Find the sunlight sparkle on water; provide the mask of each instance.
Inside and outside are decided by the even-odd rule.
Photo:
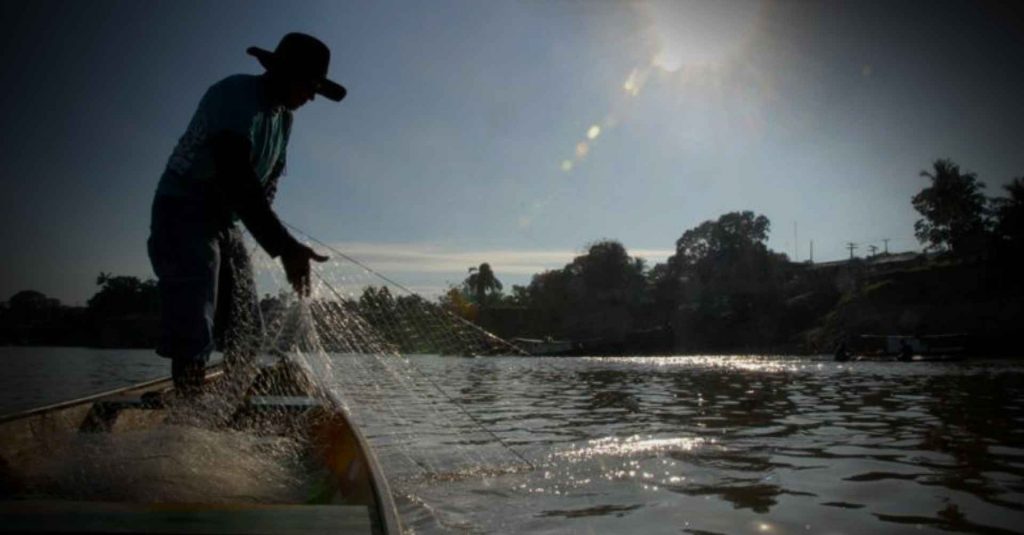
[[[654,452],[673,451],[690,451],[708,442],[704,438],[696,437],[664,438],[654,438],[650,436],[643,438],[637,435],[624,438],[616,437],[607,437],[587,441],[585,446],[556,454],[559,457],[567,459],[571,462],[578,462],[598,456],[624,457]]]
[[[603,362],[616,362],[632,364],[648,367],[677,367],[688,366],[702,368],[723,368],[746,371],[771,373],[778,372],[792,372],[802,370],[809,366],[820,367],[820,364],[806,362],[798,359],[782,360],[776,357],[749,355],[715,356],[695,355],[691,356],[643,356],[621,357],[586,357],[587,360],[595,360]]]

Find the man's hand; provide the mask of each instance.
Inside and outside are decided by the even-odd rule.
[[[288,281],[299,296],[309,296],[311,287],[310,282],[310,259],[322,262],[329,260],[327,256],[320,255],[307,246],[299,244],[298,246],[281,255],[281,259]]]

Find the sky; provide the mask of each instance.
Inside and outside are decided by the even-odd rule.
[[[284,33],[300,30],[317,36],[332,49],[331,76],[350,90],[340,105],[321,98],[296,111],[287,169],[274,206],[281,218],[423,294],[432,295],[465,278],[467,268],[488,261],[504,285],[526,284],[534,273],[563,266],[595,240],[615,239],[652,264],[665,260],[684,231],[733,210],[751,210],[772,220],[770,248],[807,261],[813,239],[815,262],[846,258],[846,242],[882,247],[885,238],[891,251],[918,249],[910,198],[929,182],[918,174],[938,158],[951,158],[986,183],[989,195],[1002,194],[1001,185],[1024,173],[1024,28],[1020,14],[986,2],[793,1],[651,2],[578,1],[284,2],[69,2],[4,0],[0,5],[0,44],[3,48],[0,148],[0,301],[23,289],[35,289],[69,304],[82,304],[94,293],[99,272],[153,277],[145,248],[153,192],[169,156],[207,86],[231,74],[263,72],[246,47],[273,48]]]

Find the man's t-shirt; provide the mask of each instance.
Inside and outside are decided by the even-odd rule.
[[[211,86],[203,97],[185,133],[179,140],[168,162],[157,189],[157,195],[201,200],[209,190],[208,183],[215,175],[214,161],[210,140],[218,133],[226,130],[243,136],[249,140],[252,146],[250,161],[257,176],[265,186],[279,175],[284,168],[292,118],[291,112],[282,106],[272,106],[266,92],[265,83],[261,76],[240,74],[227,77]]]

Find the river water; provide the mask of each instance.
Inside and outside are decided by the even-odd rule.
[[[8,414],[68,400],[170,375],[170,361],[156,356],[153,350],[112,350],[69,347],[26,347],[8,346],[0,348],[0,363],[4,370],[0,377],[0,415]],[[215,362],[220,361],[220,354],[216,352],[211,360]]]
[[[979,361],[963,363],[844,363],[792,357],[471,358],[420,356],[367,366],[366,357],[332,356],[329,377],[376,448],[396,492],[405,524],[416,533],[887,533],[930,532],[1018,533],[1024,531],[1024,367],[1017,361]],[[49,383],[38,383],[52,396],[71,397],[88,393],[71,388],[102,389],[164,373],[167,363],[147,352],[115,354],[72,350],[34,350],[36,360],[64,359]],[[100,369],[84,360],[111,358],[127,370],[132,359],[142,362],[137,374],[111,370],[108,382],[71,380],[81,370]],[[3,376],[1,412],[9,412],[12,394],[23,390],[16,370]],[[0,356],[8,365],[15,350],[4,349]]]

